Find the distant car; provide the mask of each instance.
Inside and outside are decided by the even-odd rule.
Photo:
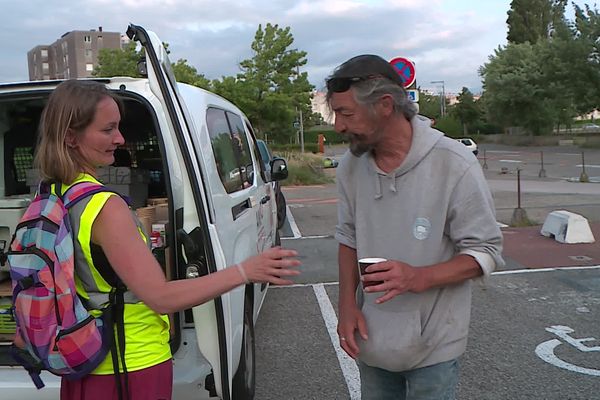
[[[338,165],[339,164],[337,160],[331,157],[325,157],[323,160],[323,167],[326,168],[336,168]]]
[[[282,228],[286,220],[287,216],[287,209],[286,200],[281,190],[281,187],[279,181],[272,181],[273,188],[275,193],[277,209],[277,225],[278,229]],[[262,160],[266,171],[271,171],[271,163],[274,159],[279,157],[273,157],[273,156],[267,144],[263,140],[257,139],[256,143],[259,150],[260,154]]]
[[[593,131],[600,130],[600,126],[596,124],[590,123],[588,124],[586,124],[583,126],[583,130],[589,130]]]
[[[477,155],[478,153],[478,149],[477,145],[472,139],[468,138],[458,138],[460,139],[455,139],[464,145],[472,151],[474,155]]]

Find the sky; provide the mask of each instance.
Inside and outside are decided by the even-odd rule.
[[[163,42],[169,42],[171,62],[182,58],[211,80],[239,73],[239,62],[253,55],[250,47],[259,24],[264,26],[268,23],[290,28],[294,41],[291,48],[307,51],[307,64],[302,67],[317,90],[323,89],[325,80],[335,67],[351,57],[361,54],[377,54],[388,60],[398,57],[407,58],[415,64],[417,86],[436,92],[441,91],[441,84],[431,81],[443,81],[446,93],[459,93],[464,86],[479,94],[482,85],[478,71],[498,47],[506,44],[507,16],[511,0],[217,0],[86,0],[80,3],[69,0],[32,0],[24,1],[0,0],[4,23],[0,27],[0,82],[28,81],[27,52],[37,45],[50,45],[68,31],[98,29],[101,25],[104,31],[125,32],[128,24],[133,23],[155,32]],[[580,5],[593,2],[575,1]]]

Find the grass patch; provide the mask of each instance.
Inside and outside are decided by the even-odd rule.
[[[281,181],[281,185],[306,185],[317,184],[332,183],[333,179],[325,174],[323,167],[323,156],[309,153],[291,152],[284,152],[281,156],[287,160],[289,174],[287,179]]]
[[[511,227],[525,227],[534,226],[538,224],[536,223],[530,219],[529,218],[525,210],[520,208],[516,208],[513,213],[510,224]]]

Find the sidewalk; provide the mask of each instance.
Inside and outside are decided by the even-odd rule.
[[[549,268],[583,266],[600,265],[600,247],[599,243],[579,244],[568,244],[560,243],[553,239],[540,234],[541,226],[531,226],[533,227],[514,228],[510,227],[502,229],[504,240],[504,248],[503,255],[507,264],[504,269],[539,268]],[[600,240],[600,223],[590,223],[590,227],[596,240]]]

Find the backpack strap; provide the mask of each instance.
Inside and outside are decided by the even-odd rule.
[[[110,189],[99,183],[88,181],[81,181],[72,185],[63,193],[60,192],[62,184],[58,183],[55,184],[56,195],[59,196],[63,202],[65,208],[69,209],[80,201],[89,196],[102,192],[109,192],[119,195],[130,207],[132,203],[129,197],[121,194],[114,190]],[[39,193],[45,193],[46,191],[50,191],[50,186],[42,182],[38,189]]]
[[[15,361],[16,361],[26,369],[32,380],[37,389],[45,387],[40,375],[43,368],[44,370],[43,364],[39,360],[35,360],[26,350],[20,348],[13,343],[9,348],[9,353]]]
[[[116,326],[116,333],[117,339],[111,347],[111,352],[113,367],[115,373],[116,385],[119,400],[129,399],[129,392],[128,373],[125,360],[125,351],[124,314],[124,292],[127,290],[124,284],[119,279],[115,289],[111,291],[110,298],[110,304],[114,326]],[[121,375],[119,363],[120,358],[123,371],[123,386],[121,380]]]
[[[102,185],[94,182],[84,181],[83,182],[79,182],[69,187],[63,194],[57,193],[61,198],[64,204],[67,209],[71,208],[81,200],[85,198],[94,194],[107,191],[113,192]]]

